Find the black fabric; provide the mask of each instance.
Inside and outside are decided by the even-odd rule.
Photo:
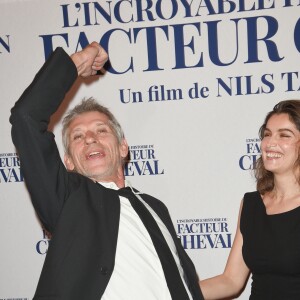
[[[291,210],[283,213],[268,215],[263,200],[258,192],[245,193],[240,226],[243,237],[243,257],[245,262],[251,271],[253,279],[250,300],[300,300],[300,241],[299,237],[300,233],[300,207]]]
[[[183,283],[177,266],[173,256],[169,247],[160,229],[152,215],[141,201],[137,198],[129,187],[118,189],[118,195],[128,198],[132,206],[142,221],[148,232],[152,240],[154,246],[161,262],[164,273],[169,290],[173,300],[188,300],[189,297]]]

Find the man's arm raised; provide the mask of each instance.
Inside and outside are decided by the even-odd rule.
[[[61,160],[55,141],[53,133],[48,130],[48,125],[52,114],[55,113],[62,102],[66,94],[79,76],[86,77],[93,75],[102,68],[108,57],[104,49],[98,43],[94,42],[80,51],[70,56],[61,48],[57,48],[44,64],[32,82],[23,93],[11,111],[10,121],[12,125],[12,138],[20,157],[21,167],[34,207],[46,229],[53,232],[59,215],[66,199],[69,191],[67,187],[69,178],[68,174]]]

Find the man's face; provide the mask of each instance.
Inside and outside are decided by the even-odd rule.
[[[96,181],[110,181],[117,182],[123,175],[122,161],[128,155],[128,145],[124,138],[120,145],[114,131],[109,124],[109,120],[106,115],[96,111],[79,114],[70,124],[68,128],[69,149],[68,154],[65,155],[65,163],[68,170],[77,172]]]

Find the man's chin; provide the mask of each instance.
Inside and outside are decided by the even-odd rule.
[[[99,169],[97,172],[89,172],[85,174],[82,174],[85,176],[95,181],[107,181],[111,176],[111,172],[108,170],[104,170],[100,172],[99,173]]]

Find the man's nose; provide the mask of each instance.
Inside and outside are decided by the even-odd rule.
[[[96,143],[97,141],[95,133],[94,133],[90,131],[89,131],[87,132],[86,133],[85,138],[85,142],[87,145],[92,143]]]

